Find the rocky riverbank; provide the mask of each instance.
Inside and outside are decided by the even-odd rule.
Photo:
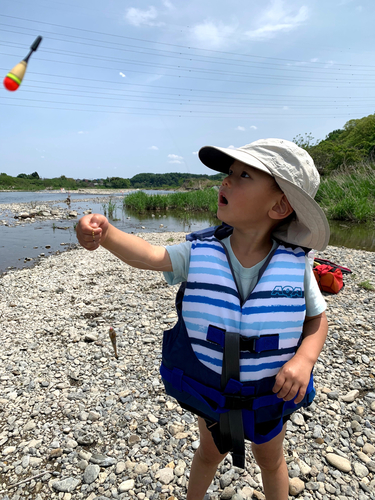
[[[174,300],[176,288],[167,286],[161,274],[136,270],[125,265],[103,249],[93,253],[77,249],[44,259],[34,268],[11,272],[0,278],[2,348],[0,354],[0,499],[18,500],[77,499],[185,499],[191,461],[198,444],[198,432],[195,417],[180,409],[164,392],[158,372],[161,354],[162,332],[176,322]],[[350,268],[354,274],[344,276],[346,286],[337,296],[326,296],[330,329],[327,342],[315,368],[317,395],[311,406],[294,414],[288,425],[285,446],[290,478],[290,495],[305,499],[374,499],[375,475],[375,325],[375,293],[365,288],[375,284],[375,253],[330,247],[320,255]],[[247,468],[243,471],[232,467],[229,458],[222,463],[207,495],[211,499],[263,499],[260,473],[247,446]],[[166,244],[183,240],[183,233],[154,233],[141,236],[152,242]],[[111,325],[116,331],[119,358],[115,358],[108,332]]]
[[[79,204],[83,204],[88,202],[104,204],[109,202],[114,196],[103,196],[99,198],[91,197],[69,200],[65,197],[60,200],[49,201],[36,203],[36,202],[15,203],[7,204],[0,204],[0,225],[9,226],[14,226],[27,223],[41,222],[47,220],[54,220],[58,221],[70,219],[76,219],[78,215],[91,213],[91,209],[83,212],[71,208],[72,205]],[[60,205],[66,203],[65,207]]]

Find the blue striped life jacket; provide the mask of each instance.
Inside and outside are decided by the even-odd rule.
[[[233,464],[244,467],[244,437],[258,444],[267,442],[282,431],[283,417],[303,406],[310,404],[315,394],[312,376],[304,400],[297,405],[292,401],[285,402],[272,392],[276,375],[281,367],[294,355],[300,343],[306,310],[304,292],[305,252],[300,248],[288,248],[281,244],[270,255],[259,273],[257,284],[246,300],[242,300],[238,291],[226,249],[220,240],[229,235],[233,229],[224,225],[188,235],[192,243],[188,281],[182,284],[176,298],[176,304],[179,320],[173,329],[164,333],[161,373],[167,393],[177,399],[181,406],[211,421],[219,421],[223,439],[233,450]],[[265,435],[255,432],[255,424],[278,420],[278,425]]]

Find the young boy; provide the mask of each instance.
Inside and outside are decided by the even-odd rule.
[[[190,475],[187,500],[199,500],[203,498],[219,464],[228,452],[233,451],[233,464],[244,467],[244,437],[252,441],[253,454],[260,468],[267,500],[286,500],[288,496],[288,472],[283,453],[283,441],[289,415],[298,408],[310,404],[314,396],[312,370],[324,344],[327,333],[325,304],[314,279],[305,254],[307,249],[323,250],[329,242],[329,228],[325,215],[313,199],[319,186],[319,175],[310,156],[305,151],[289,141],[265,138],[235,150],[205,146],[199,153],[200,160],[208,167],[227,174],[219,190],[217,215],[224,225],[191,235],[187,242],[165,248],[151,245],[142,239],[122,232],[111,225],[104,216],[96,214],[83,217],[76,228],[79,241],[87,250],[95,250],[100,244],[129,265],[142,269],[163,271],[168,284],[182,283],[176,302],[179,318],[178,324],[164,335],[161,373],[168,393],[176,397],[182,406],[198,414],[200,445],[194,457]]]

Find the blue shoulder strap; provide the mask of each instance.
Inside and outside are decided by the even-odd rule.
[[[233,228],[227,224],[223,223],[219,226],[215,226],[203,229],[203,230],[196,231],[185,236],[187,241],[202,240],[213,236],[214,235],[220,240],[224,238],[229,236],[233,232]]]

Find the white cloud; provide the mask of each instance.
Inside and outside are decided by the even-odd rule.
[[[311,61],[310,62],[314,63],[319,62],[319,59],[317,58],[313,58],[309,60]]]
[[[125,19],[132,25],[138,27],[143,25],[150,26],[160,26],[164,23],[156,22],[155,21],[158,16],[158,13],[154,6],[150,6],[147,10],[143,10],[132,7],[128,9],[125,15]]]
[[[243,131],[242,132],[246,130],[245,127],[241,126],[237,126],[235,130],[239,131]]]
[[[169,162],[171,164],[183,164],[183,157],[175,154],[168,154]]]
[[[124,78],[127,76],[122,72],[121,72],[118,74]]]
[[[147,149],[151,150],[155,150],[155,151],[159,149],[157,146],[152,146]]]
[[[287,106],[283,106],[283,108],[281,109],[285,110],[289,110],[289,107]]]
[[[259,22],[260,27],[246,32],[245,35],[250,39],[259,41],[271,39],[275,37],[280,33],[283,33],[291,31],[302,25],[309,18],[309,11],[307,6],[301,6],[297,12],[293,13],[288,12],[284,6],[284,0],[273,0],[271,6],[264,13]]]
[[[191,153],[194,155],[198,155],[198,151],[195,151]]]
[[[203,22],[192,27],[191,31],[191,35],[195,43],[200,43],[206,47],[204,48],[216,49],[228,45],[228,38],[234,35],[234,34],[238,26],[232,25],[226,25],[221,22],[215,23],[209,20]]]
[[[330,60],[331,61],[327,61],[324,67],[327,68],[328,68],[332,67],[335,63],[334,61]]]
[[[233,145],[229,145],[228,148],[229,149],[238,149]]]
[[[250,129],[257,130],[257,127],[253,125],[252,126],[251,124]]]
[[[145,84],[149,84],[159,80],[163,78],[163,75],[161,74],[156,74],[158,75],[153,75],[147,78]]]
[[[78,131],[78,134],[88,134],[88,132],[86,131]]]
[[[174,5],[168,0],[163,0],[162,2],[163,4],[167,9],[172,10],[174,9]]]

